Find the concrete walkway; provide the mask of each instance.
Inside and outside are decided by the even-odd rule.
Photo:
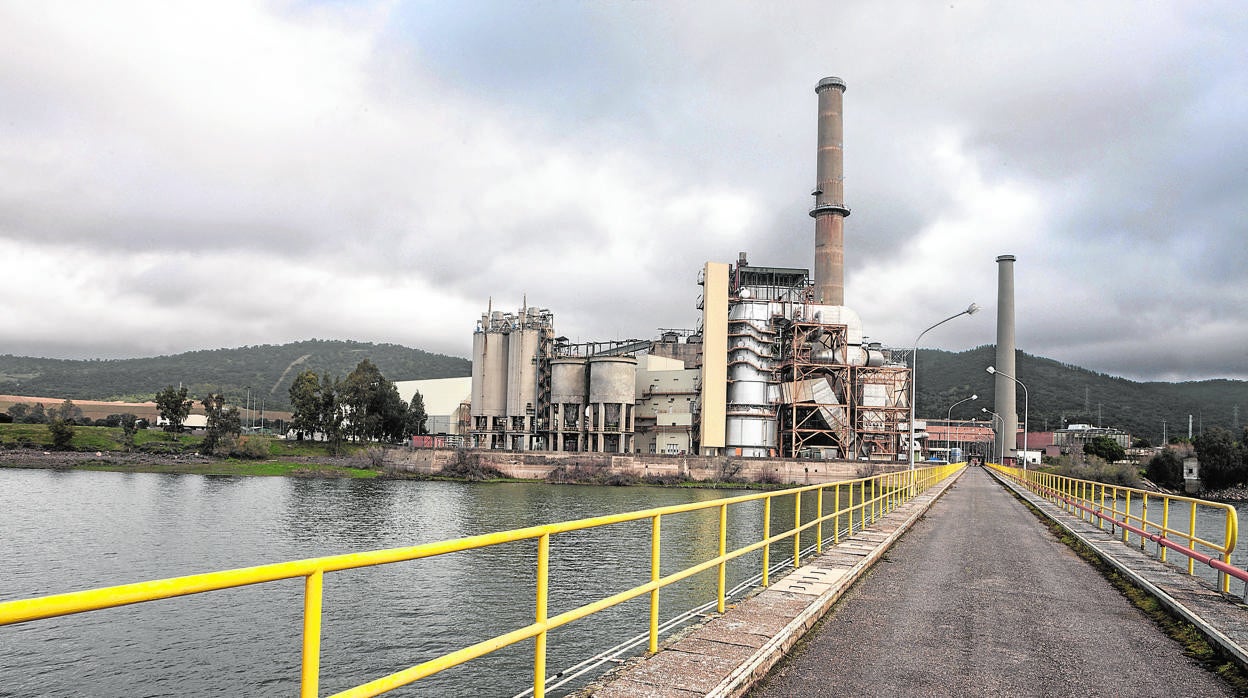
[[[1225,683],[1198,665],[1091,567],[1055,538],[1027,509],[981,468],[971,468],[887,554],[877,566],[846,593],[819,628],[751,696],[810,696],[1067,695],[1212,696],[1235,695]]]
[[[774,574],[771,586],[729,608],[726,612],[666,643],[654,657],[636,658],[574,695],[584,698],[689,698],[697,696],[740,696],[765,675],[833,605],[853,583],[867,573],[901,537],[956,480],[956,476],[940,483],[851,537],[842,538],[839,545],[827,547],[819,558],[805,560],[803,566],[787,575]]]

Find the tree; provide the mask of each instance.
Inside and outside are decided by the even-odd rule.
[[[48,425],[48,429],[51,435],[53,443],[54,450],[72,450],[71,444],[74,433],[74,429],[71,422],[60,418],[55,418]]]
[[[346,407],[341,397],[341,381],[327,376],[320,380],[320,400],[318,422],[319,428],[328,443],[331,454],[337,454],[341,447],[341,443],[345,435],[344,430],[344,425],[346,418]]]
[[[32,405],[28,403],[18,403],[9,407],[7,412],[12,418],[13,422],[27,424],[44,424],[49,422],[48,418],[42,403],[36,403]]]
[[[224,395],[219,394],[210,394],[201,401],[205,411],[207,421],[205,438],[201,444],[201,453],[212,454],[223,439],[234,438],[241,434],[241,419],[239,411],[235,405],[225,409]]]
[[[296,376],[288,391],[292,410],[291,428],[297,433],[297,438],[301,440],[305,437],[323,431],[321,422],[322,416],[322,387],[321,380],[313,370],[305,370]]]
[[[187,388],[183,387],[175,389],[172,385],[168,385],[161,391],[156,394],[155,399],[159,416],[167,422],[163,427],[166,432],[175,433],[180,432],[183,424],[190,413],[192,402],[187,396]]]
[[[428,416],[421,393],[417,391],[413,396],[408,407],[405,421],[404,438],[416,435],[427,433],[426,426]]]
[[[29,412],[31,405],[24,403],[16,403],[8,408],[7,413],[13,422],[22,423]]]
[[[1126,455],[1125,451],[1119,443],[1111,437],[1105,436],[1097,436],[1083,445],[1083,453],[1102,458],[1108,462],[1116,462],[1124,459]]]
[[[1243,482],[1248,476],[1244,460],[1241,444],[1234,442],[1231,432],[1219,427],[1212,427],[1192,441],[1199,461],[1199,474],[1203,484],[1210,489],[1220,489]]]
[[[1184,483],[1182,459],[1175,450],[1166,448],[1148,460],[1146,466],[1147,478],[1160,485],[1172,488],[1182,487]]]
[[[383,376],[377,367],[369,359],[363,359],[343,382],[340,390],[347,413],[350,434],[356,441],[383,440],[397,440],[402,438],[406,422],[407,405],[402,401],[394,384]]]
[[[140,420],[134,414],[128,413],[118,415],[120,425],[123,431],[123,437],[122,442],[128,452],[133,450]]]
[[[59,419],[63,421],[74,423],[81,421],[83,418],[83,411],[67,398],[59,406],[51,408],[47,411],[49,419],[54,420]]]

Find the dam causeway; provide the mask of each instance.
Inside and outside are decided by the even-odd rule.
[[[968,681],[965,667],[953,686],[942,685],[948,664],[919,658],[932,647],[902,645],[894,648],[905,669],[882,659],[877,667],[832,660],[798,664],[817,651],[804,646],[797,659],[786,658],[798,644],[814,646],[822,637],[847,630],[837,623],[840,603],[869,603],[881,611],[877,618],[888,622],[891,613],[920,614],[905,599],[949,593],[943,586],[915,587],[888,600],[873,596],[870,602],[843,600],[857,582],[873,574],[890,576],[893,570],[877,568],[903,536],[926,518],[959,519],[976,526],[1000,525],[984,517],[1009,517],[1052,538],[1038,519],[1011,496],[1011,492],[1090,548],[1109,565],[1193,626],[1241,668],[1248,665],[1248,606],[1135,545],[1124,545],[1120,535],[1072,515],[1054,503],[1002,477],[984,489],[990,470],[969,467],[881,518],[730,609],[666,643],[656,655],[632,660],[576,695],[580,698],[732,696],[773,695],[824,695],[819,688],[837,687],[830,695],[877,693],[908,695],[1036,693],[1051,678],[1028,676],[1010,683],[1020,657],[1048,674],[1053,666],[1064,667],[1050,690],[1068,694],[1077,691],[1071,682],[1086,682],[1090,692],[1140,690],[1152,695],[1172,684],[1170,695],[1201,693],[1196,687],[1208,684],[1205,695],[1235,695],[1212,673],[1186,660],[1176,642],[1166,640],[1180,666],[1169,674],[1158,669],[1158,656],[1120,657],[1105,667],[1091,648],[1067,656],[1069,648],[1083,645],[1068,638],[1086,634],[1093,646],[1106,641],[1102,614],[1123,614],[1123,610],[1097,596],[1099,589],[1085,587],[1043,589],[1044,596],[1053,604],[1073,603],[1080,607],[1078,626],[1065,628],[1056,646],[1033,641],[1033,628],[1008,626],[1017,619],[994,597],[972,594],[973,608],[958,611],[981,617],[971,623],[995,628],[991,638],[968,636],[961,639],[979,647],[954,647],[955,653],[976,655],[981,681]],[[1036,581],[996,567],[988,559],[987,564],[965,563],[948,578],[954,587],[974,588],[985,580],[967,577],[967,570],[986,570],[1008,598],[1010,586],[1026,586]],[[1159,632],[1141,612],[1128,619],[1132,633]],[[946,494],[971,484],[979,484],[977,497],[950,497]],[[1004,633],[1010,636],[1009,648],[988,647]],[[1001,553],[992,547],[979,546],[979,555],[991,558]],[[1121,654],[1110,641],[1099,654]],[[1079,559],[1074,564],[1093,569]],[[954,642],[954,631],[944,641]]]

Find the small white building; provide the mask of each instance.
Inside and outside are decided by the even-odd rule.
[[[192,413],[183,421],[182,426],[183,430],[202,429],[207,429],[207,416],[203,414],[196,414]],[[159,427],[163,427],[169,423],[168,419],[158,416],[154,424]]]
[[[1183,459],[1183,471],[1185,490],[1186,493],[1197,493],[1201,491],[1201,485],[1199,477],[1199,465],[1198,458],[1194,456],[1190,456]]]

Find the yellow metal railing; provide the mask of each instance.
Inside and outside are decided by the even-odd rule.
[[[323,578],[326,573],[425,558],[523,540],[537,540],[535,619],[533,623],[341,692],[336,697],[374,696],[533,637],[535,643],[533,680],[534,696],[541,698],[545,691],[547,635],[551,630],[645,594],[649,594],[649,652],[658,651],[659,592],[663,587],[715,568],[718,574],[717,612],[725,611],[726,563],[756,550],[762,550],[762,585],[768,585],[770,545],[792,537],[794,568],[801,565],[801,539],[804,532],[814,530],[816,551],[823,551],[825,523],[832,523],[832,543],[859,530],[961,469],[962,463],[879,475],[872,477],[550,524],[407,547],[324,557],[180,577],[0,603],[0,626],[138,603],[301,577],[305,579],[301,676],[301,697],[318,696],[320,662]],[[549,556],[551,535],[645,519],[651,519],[650,581],[555,616],[548,616]],[[716,556],[666,576],[661,573],[660,545],[662,517],[718,507],[719,532]],[[762,538],[732,551],[726,549],[729,513],[732,506],[763,500]],[[773,500],[792,496],[795,511],[793,528],[773,536],[770,532],[770,514]],[[801,521],[801,502],[809,492],[816,496],[816,515],[811,521]],[[823,509],[829,493],[834,504],[830,512]]]
[[[1238,532],[1237,511],[1228,504],[1067,477],[1035,470],[1026,470],[990,463],[989,468],[1053,501],[1070,513],[1103,529],[1108,525],[1111,531],[1120,530],[1123,543],[1130,545],[1135,537],[1143,550],[1149,540],[1156,543],[1160,561],[1167,562],[1167,550],[1174,550],[1186,557],[1187,574],[1195,575],[1195,562],[1201,562],[1218,571],[1221,591],[1228,592],[1231,576],[1248,581],[1248,573],[1230,565],[1230,556],[1236,545]],[[1197,533],[1198,510],[1221,521],[1212,525],[1222,532],[1222,541],[1206,539]],[[1173,523],[1171,513],[1176,509],[1185,509],[1181,522]]]

